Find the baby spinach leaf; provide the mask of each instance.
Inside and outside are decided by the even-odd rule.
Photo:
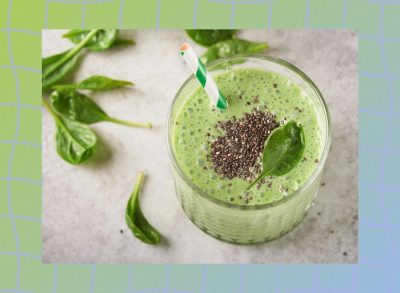
[[[133,191],[128,201],[126,209],[125,216],[126,223],[129,228],[132,232],[134,236],[143,242],[151,245],[157,244],[161,241],[161,237],[159,232],[154,228],[151,225],[146,219],[143,214],[140,207],[139,197],[139,193],[145,176],[143,172],[139,172],[139,174]]]
[[[77,165],[82,163],[90,158],[93,154],[97,142],[97,138],[94,132],[85,124],[71,120],[56,113],[48,103],[44,97],[42,102],[52,115],[56,123],[56,146],[58,155],[69,163]]]
[[[265,51],[268,47],[268,43],[260,43],[239,39],[231,39],[218,42],[209,47],[207,51],[203,54],[201,58],[204,63],[208,63],[219,58],[232,56],[237,54],[248,53],[256,53]]]
[[[85,44],[86,48],[93,51],[102,51],[108,49],[116,43],[118,32],[118,30],[114,29],[100,29],[91,39],[90,41]],[[71,41],[76,44],[80,43],[85,37],[89,34],[90,30],[73,29],[63,35],[64,38],[68,38]],[[124,43],[127,44],[125,39],[124,41],[120,40],[118,44]]]
[[[86,96],[74,90],[70,90],[64,89],[65,90],[54,91],[50,96],[50,100],[52,105],[57,112],[70,119],[87,124],[92,124],[97,122],[106,121],[128,126],[139,127],[152,128],[151,123],[143,123],[131,122],[113,118],[107,115],[101,107],[96,104],[93,100]]]
[[[62,53],[58,54],[48,57],[42,59],[42,89],[48,89],[52,85],[59,81],[67,75],[76,65],[80,54],[83,48],[90,39],[99,31],[95,29],[90,31],[80,43],[71,49]]]
[[[262,171],[256,180],[249,185],[247,189],[249,189],[257,183],[258,181],[267,176],[281,176],[288,173],[298,165],[303,155],[305,147],[305,141],[304,132],[302,126],[293,121],[289,121],[285,125],[274,130],[267,139],[264,146],[262,164]]]
[[[52,85],[58,82],[64,78],[67,74],[73,70],[76,65],[81,53],[81,51],[77,53],[71,57],[64,63],[54,68],[53,67],[56,63],[69,54],[70,50],[54,55],[47,57],[42,59],[42,89],[48,89]],[[50,73],[51,70],[51,75]]]
[[[228,30],[208,29],[210,30],[204,29],[193,29],[191,30],[186,30],[186,33],[190,36],[192,40],[201,45],[206,46],[210,46],[218,42],[223,40],[230,39],[236,34],[236,30]]]
[[[58,90],[67,89],[86,89],[94,91],[110,90],[113,89],[126,86],[131,86],[135,85],[131,82],[122,80],[117,80],[109,78],[105,76],[97,75],[88,78],[76,84],[55,85],[51,88]]]

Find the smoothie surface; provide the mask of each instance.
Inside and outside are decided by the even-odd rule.
[[[217,75],[214,79],[220,90],[228,100],[229,106],[227,110],[220,110],[210,106],[210,99],[201,87],[194,91],[178,112],[173,130],[173,149],[179,165],[188,178],[198,187],[206,192],[211,196],[224,202],[239,205],[260,205],[275,202],[295,191],[310,177],[319,162],[323,149],[323,141],[318,117],[314,104],[305,92],[296,84],[280,74],[256,69],[236,69]],[[305,137],[305,150],[302,161],[289,173],[279,177],[268,178],[258,189],[256,185],[250,189],[248,195],[244,195],[249,182],[241,178],[225,179],[214,170],[213,164],[209,157],[212,141],[225,133],[215,125],[220,121],[227,121],[234,117],[241,118],[246,113],[253,113],[256,109],[262,111],[268,111],[276,116],[276,122],[282,122],[292,120],[298,122],[303,126]]]

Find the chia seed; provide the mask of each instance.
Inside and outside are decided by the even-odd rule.
[[[240,199],[244,201],[243,202],[247,204],[248,203],[254,198],[248,194],[250,193],[244,193],[244,194],[243,196],[239,196]]]
[[[236,177],[241,178],[250,182],[261,170],[260,158],[263,150],[265,142],[270,132],[279,126],[275,116],[268,111],[264,112],[255,109],[252,113],[245,113],[243,118],[239,119],[232,119],[224,122],[218,121],[215,127],[224,130],[225,134],[217,138],[211,142],[211,152],[210,157],[216,172],[224,178],[231,179]]]
[[[300,113],[303,111],[298,107],[293,108],[298,111]]]

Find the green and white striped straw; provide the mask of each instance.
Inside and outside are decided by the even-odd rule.
[[[208,95],[211,99],[212,106],[215,106],[220,109],[228,109],[228,103],[226,99],[219,90],[216,85],[214,81],[208,73],[204,65],[198,57],[194,51],[190,44],[186,43],[181,45],[179,49],[180,53],[195,75],[197,79],[200,83]]]

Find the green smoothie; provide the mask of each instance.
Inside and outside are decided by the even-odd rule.
[[[172,131],[174,152],[179,165],[191,182],[211,196],[221,201],[237,205],[261,205],[278,201],[301,187],[314,171],[321,157],[324,145],[317,112],[313,103],[306,93],[296,84],[282,75],[268,71],[256,69],[232,69],[227,72],[214,77],[215,82],[228,101],[230,107],[225,111],[210,107],[210,99],[200,85],[187,100],[178,112],[175,124]],[[217,127],[217,123],[227,121],[235,118],[240,119],[247,113],[254,113],[256,110],[273,114],[277,123],[283,123],[290,120],[296,121],[303,126],[305,137],[305,150],[302,161],[289,173],[284,176],[267,178],[263,184],[251,188],[244,199],[244,195],[250,181],[242,178],[226,178],[217,173],[210,158],[211,145],[214,140],[223,135],[224,131]]]

